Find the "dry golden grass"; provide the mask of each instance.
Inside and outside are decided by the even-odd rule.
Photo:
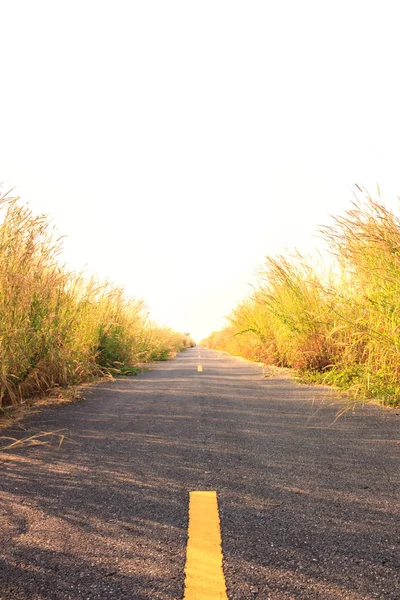
[[[3,216],[0,226],[0,408],[21,403],[22,399],[49,392],[56,387],[61,388],[109,374],[137,374],[139,363],[168,358],[193,342],[186,336],[156,325],[149,320],[144,302],[125,297],[123,289],[110,283],[84,277],[67,271],[59,262],[61,243],[45,216],[34,216],[30,209],[9,193],[0,195],[0,210]]]
[[[214,333],[202,343],[210,347],[220,349],[258,361],[297,369],[305,380],[333,384],[350,392],[353,397],[360,399],[377,398],[384,404],[397,406],[400,399],[400,219],[386,209],[380,198],[374,200],[364,189],[362,199],[356,199],[352,209],[334,220],[333,225],[321,229],[337,262],[335,273],[317,273],[303,256],[266,258],[264,267],[259,273],[259,284],[252,296],[237,306],[229,317],[230,325],[223,331]]]

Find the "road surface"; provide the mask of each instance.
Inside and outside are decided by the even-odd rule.
[[[213,491],[218,501],[225,582],[228,599],[400,600],[399,559],[398,429],[400,410],[383,411],[371,405],[334,421],[337,408],[325,388],[298,385],[284,376],[264,377],[260,366],[210,350],[194,348],[135,377],[102,383],[85,391],[86,401],[43,410],[24,421],[29,433],[62,430],[68,435],[61,445],[22,447],[1,454],[0,600],[179,600],[184,598],[189,496],[191,491]],[[15,428],[2,434],[22,437],[28,434]]]

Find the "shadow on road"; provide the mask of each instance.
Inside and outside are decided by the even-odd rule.
[[[228,592],[231,600],[251,598],[282,600],[302,598],[365,600],[380,598],[394,600],[396,571],[395,498],[396,451],[394,419],[383,420],[375,409],[360,411],[334,423],[335,409],[322,402],[325,392],[279,379],[262,379],[256,367],[224,357],[216,362],[211,353],[201,360],[205,370],[200,375],[195,368],[198,359],[192,351],[135,379],[124,379],[98,385],[84,403],[46,410],[27,421],[30,432],[66,428],[70,433],[60,449],[50,446],[23,448],[1,454],[1,505],[2,509],[0,587],[2,600],[159,599],[182,599],[187,528],[188,491],[198,489],[213,489],[218,491]]]

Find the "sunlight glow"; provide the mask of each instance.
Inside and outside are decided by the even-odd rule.
[[[316,228],[349,207],[355,182],[366,186],[373,195],[378,181],[384,202],[397,211],[400,188],[400,124],[398,109],[398,58],[397,6],[392,2],[367,3],[360,0],[339,0],[331,5],[314,0],[271,2],[185,2],[181,0],[113,3],[75,0],[63,5],[45,0],[32,3],[16,0],[2,4],[0,50],[3,57],[2,72],[0,170],[3,190],[11,188],[38,213],[48,213],[65,239],[63,260],[74,270],[83,268],[125,286],[128,294],[145,299],[153,318],[200,339],[221,326],[235,304],[249,293],[264,256],[296,247],[308,253],[320,246]]]

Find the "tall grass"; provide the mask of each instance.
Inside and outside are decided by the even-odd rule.
[[[137,372],[139,363],[168,358],[193,343],[187,336],[156,325],[149,320],[143,301],[127,298],[122,288],[69,272],[58,263],[62,240],[56,238],[47,218],[43,216],[35,216],[30,209],[8,194],[2,194],[0,198],[0,209],[3,218],[0,224],[0,406],[19,403],[24,397],[47,391],[57,386],[76,384],[107,373],[128,374]]]
[[[400,219],[384,207],[380,197],[373,199],[365,190],[363,196],[355,200],[353,207],[342,216],[335,218],[332,225],[322,228],[321,232],[337,262],[333,271],[318,272],[299,254],[293,257],[266,258],[264,266],[259,273],[259,284],[252,296],[237,306],[229,317],[230,325],[224,331],[213,334],[201,343],[252,359],[297,369],[305,379],[329,383],[348,390],[357,398],[379,398],[384,404],[399,405],[400,398]]]

